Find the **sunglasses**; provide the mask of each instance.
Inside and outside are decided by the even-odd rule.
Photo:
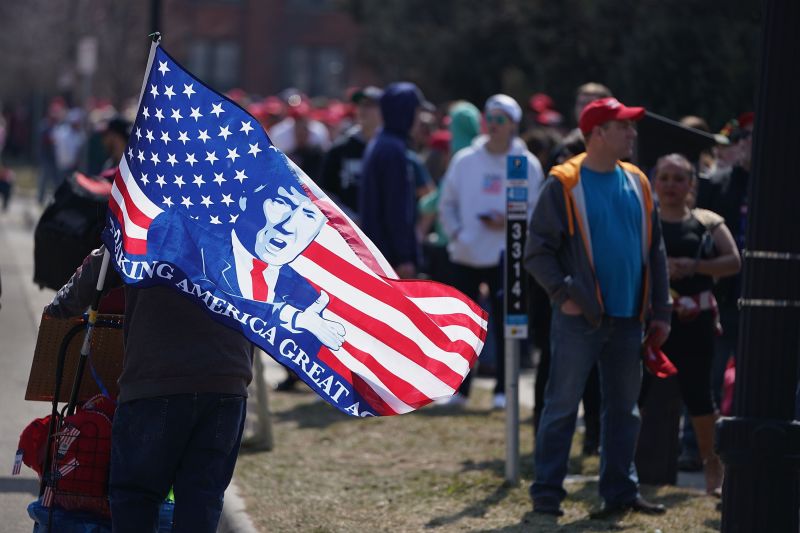
[[[485,120],[488,125],[493,123],[498,125],[502,125],[506,124],[509,120],[505,115],[499,114],[495,114],[491,115],[486,115]]]

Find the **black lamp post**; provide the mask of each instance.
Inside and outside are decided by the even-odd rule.
[[[798,151],[799,143],[800,109],[794,76],[800,76],[800,2],[789,0],[763,0],[763,11],[761,76],[758,89],[748,212],[739,344],[733,417],[721,420],[717,429],[718,450],[727,469],[723,495],[722,532],[798,532],[798,505],[800,501],[800,423],[794,421],[800,339],[800,179]]]

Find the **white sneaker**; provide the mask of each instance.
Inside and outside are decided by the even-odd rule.
[[[457,392],[449,397],[436,400],[435,405],[440,406],[453,406],[460,407],[466,405],[468,398],[462,394]]]
[[[493,398],[493,405],[492,403],[494,409],[505,409],[506,405],[506,397],[504,393],[496,393]]]

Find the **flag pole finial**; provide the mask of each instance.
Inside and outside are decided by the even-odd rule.
[[[148,37],[152,39],[153,42],[157,44],[160,43],[161,37],[161,33],[157,31],[148,35]]]

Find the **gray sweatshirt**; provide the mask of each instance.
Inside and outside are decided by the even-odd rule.
[[[507,158],[511,155],[525,156],[528,161],[528,217],[533,212],[543,180],[542,168],[535,156],[529,152],[522,139],[514,138],[507,154],[495,155],[486,150],[487,137],[478,137],[471,146],[459,151],[453,158],[443,179],[439,207],[442,226],[450,241],[448,248],[450,259],[455,263],[478,268],[496,266],[505,247],[505,230],[491,228],[481,221],[481,215],[493,212],[505,213],[506,206],[506,184]]]
[[[247,396],[247,386],[252,378],[252,345],[243,335],[212,320],[202,308],[174,290],[166,287],[155,287],[144,289],[125,287],[124,352],[123,370],[119,379],[119,403],[136,399],[187,393],[215,393]],[[45,310],[48,315],[63,318],[81,315],[91,303],[105,248],[101,248],[92,252]],[[106,284],[109,289],[122,283],[116,273],[110,272]]]

